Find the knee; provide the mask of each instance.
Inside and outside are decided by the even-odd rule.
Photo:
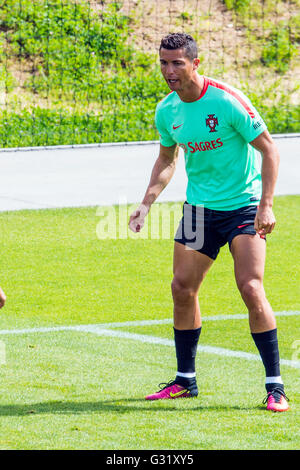
[[[261,280],[257,279],[249,279],[251,280],[246,280],[238,282],[238,287],[242,296],[244,300],[252,303],[258,301],[264,293],[263,285]]]
[[[172,282],[171,287],[171,288],[174,301],[186,303],[197,296],[197,291],[196,291],[191,287],[184,282],[175,277],[174,278]]]

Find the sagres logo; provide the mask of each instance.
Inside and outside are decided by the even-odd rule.
[[[218,122],[218,118],[213,114],[209,114],[207,118],[206,119],[206,126],[210,128],[210,131],[208,132],[215,132],[218,131],[214,128],[219,124]]]

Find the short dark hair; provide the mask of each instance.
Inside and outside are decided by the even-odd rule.
[[[162,48],[170,50],[184,49],[186,57],[188,57],[191,61],[198,56],[198,50],[197,45],[193,37],[188,34],[184,33],[171,33],[164,37],[161,41],[159,52]]]

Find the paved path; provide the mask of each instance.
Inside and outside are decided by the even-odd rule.
[[[44,208],[109,205],[125,202],[132,203],[139,202],[143,196],[150,177],[151,170],[158,154],[159,143],[151,143],[120,145],[85,146],[73,148],[57,148],[33,150],[20,150],[14,151],[0,150],[0,173],[1,177],[0,192],[0,211],[11,210]],[[274,137],[281,153],[281,164],[279,177],[276,189],[276,195],[300,194],[300,134]],[[181,152],[175,175],[163,193],[157,201],[180,201],[185,199],[186,178],[183,155]]]

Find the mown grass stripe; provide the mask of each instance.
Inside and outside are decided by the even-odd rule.
[[[105,336],[126,339],[138,341],[143,343],[158,344],[166,346],[170,346],[174,347],[174,341],[166,338],[162,338],[154,336],[125,332],[124,331],[93,327],[86,327],[81,328],[81,331],[88,332],[101,336]],[[210,354],[222,356],[223,357],[240,358],[253,361],[261,361],[260,356],[242,351],[236,351],[223,348],[206,345],[198,345],[198,351]],[[300,362],[285,359],[281,359],[280,364],[295,368],[300,369]]]
[[[100,336],[104,336],[120,338],[138,341],[144,343],[157,344],[174,347],[174,341],[169,339],[148,335],[139,334],[135,333],[131,333],[112,329],[121,326],[137,326],[152,325],[166,323],[170,323],[172,319],[165,319],[163,320],[149,320],[141,321],[121,322],[102,324],[79,325],[71,326],[44,327],[38,328],[30,328],[10,330],[0,330],[0,335],[42,333],[62,331],[75,331],[95,334]],[[260,356],[242,351],[236,351],[219,347],[204,345],[199,345],[198,350],[205,353],[217,355],[224,357],[240,358],[248,360],[261,361]],[[246,315],[221,315],[213,317],[207,317],[207,319],[218,321],[230,319],[243,319],[249,317]],[[286,359],[281,359],[281,364],[298,369],[300,369],[300,362]],[[277,312],[275,316],[288,316],[299,315],[300,311],[282,312]]]
[[[148,320],[117,322],[112,322],[95,324],[79,325],[72,325],[48,327],[40,327],[17,329],[8,329],[0,330],[0,335],[16,334],[39,333],[55,331],[81,330],[86,327],[89,328],[121,328],[131,326],[147,326],[173,323],[173,318],[165,318],[167,319]],[[232,315],[220,315],[205,317],[202,318],[203,321],[214,321],[237,320],[249,319],[247,314],[234,314]],[[275,317],[288,316],[296,316],[300,315],[300,311],[283,311],[281,312],[275,312]]]

